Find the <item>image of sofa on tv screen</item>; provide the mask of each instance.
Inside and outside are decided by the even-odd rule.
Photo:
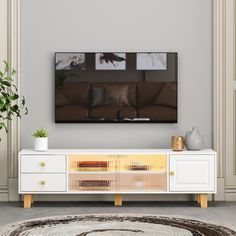
[[[63,86],[56,88],[56,108],[55,112],[56,118],[56,122],[171,122],[175,123],[177,120],[177,84],[168,82],[169,83],[160,82],[155,83],[151,82],[139,83],[91,83],[83,82],[79,83],[73,82],[63,83]]]

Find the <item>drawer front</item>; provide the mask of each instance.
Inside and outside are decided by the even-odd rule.
[[[21,173],[62,173],[66,172],[66,157],[63,155],[22,155],[21,158]]]
[[[215,184],[216,173],[215,172],[215,155],[170,155],[170,191],[173,192],[214,192],[216,187]]]
[[[64,174],[21,174],[21,178],[20,182],[21,192],[65,192],[66,190],[66,175]]]

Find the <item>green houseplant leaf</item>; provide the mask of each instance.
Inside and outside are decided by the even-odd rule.
[[[0,130],[4,128],[6,132],[8,132],[6,122],[8,120],[12,120],[13,116],[20,117],[21,117],[21,112],[24,111],[25,116],[28,112],[28,110],[25,106],[25,99],[24,97],[21,99],[18,93],[17,88],[14,82],[14,77],[15,77],[17,73],[15,69],[12,69],[7,61],[3,61],[4,65],[4,70],[0,72]]]

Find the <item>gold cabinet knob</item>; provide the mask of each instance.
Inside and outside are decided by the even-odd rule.
[[[170,171],[170,175],[173,176],[175,175],[175,172],[174,171]]]
[[[40,183],[40,185],[44,186],[46,183],[44,180],[41,180]]]
[[[40,165],[42,167],[46,166],[46,163],[45,162],[41,162]]]

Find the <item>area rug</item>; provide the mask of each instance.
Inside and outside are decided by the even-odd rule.
[[[19,222],[0,227],[0,235],[3,236],[102,236],[100,235],[109,236],[131,236],[135,235],[140,236],[148,235],[163,236],[236,236],[236,231],[230,228],[196,220],[176,217],[140,215],[121,215],[86,215],[64,216],[51,217]]]

